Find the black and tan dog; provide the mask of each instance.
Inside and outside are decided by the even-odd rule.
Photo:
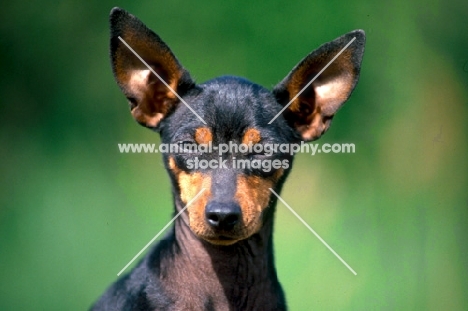
[[[175,214],[179,212],[196,196],[201,193],[176,220],[168,235],[153,248],[133,271],[113,284],[94,306],[92,310],[286,310],[285,298],[275,270],[272,237],[276,197],[271,193],[270,188],[279,193],[291,167],[293,158],[289,153],[230,150],[221,154],[214,152],[169,152],[162,156],[172,182]],[[163,41],[136,18],[121,9],[115,8],[110,14],[111,32],[110,44],[112,68],[118,84],[129,101],[132,116],[142,125],[159,132],[163,144],[189,144],[219,146],[226,143],[264,146],[278,144],[289,144],[318,139],[329,127],[336,112],[349,97],[358,80],[365,40],[364,31],[356,30],[323,45],[303,59],[272,91],[239,77],[221,77],[197,85]],[[191,110],[122,43],[120,36],[196,113]],[[300,92],[316,74],[322,70],[352,38],[356,39],[304,92]],[[229,165],[238,159],[273,164],[254,167]],[[195,161],[214,164],[221,161],[218,166],[195,166]],[[270,124],[268,123],[292,100],[292,104]]]

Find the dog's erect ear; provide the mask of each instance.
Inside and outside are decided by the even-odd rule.
[[[175,92],[181,95],[194,85],[189,73],[182,67],[166,44],[153,32],[134,16],[119,8],[113,8],[110,14],[110,28],[111,32],[110,47],[111,64],[116,81],[129,101],[132,115],[142,125],[151,128],[157,128],[161,120],[169,114],[179,102],[175,94],[153,73],[147,67],[118,37],[122,38]]]
[[[283,113],[285,118],[292,127],[299,133],[303,140],[308,141],[318,139],[329,127],[332,119],[336,112],[349,97],[358,80],[365,42],[365,33],[361,30],[355,30],[319,47],[305,58],[289,73],[287,77],[276,86],[273,91],[278,101],[283,105],[288,104],[323,68],[354,38],[356,39],[328,66],[326,70],[319,75],[310,86],[299,95]]]

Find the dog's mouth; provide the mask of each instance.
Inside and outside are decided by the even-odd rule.
[[[206,241],[212,244],[216,245],[220,245],[225,246],[232,245],[239,241],[239,239],[223,236],[219,236],[215,238],[205,238]]]
[[[195,235],[199,238],[211,244],[216,245],[232,245],[240,241],[247,239],[251,236],[259,231],[261,222],[257,222],[250,226],[237,226],[230,230],[215,230],[207,226],[197,227],[191,224],[190,228]]]
[[[245,237],[238,236],[224,235],[211,235],[209,236],[201,236],[199,237],[213,245],[221,245],[223,246],[232,245],[245,238]]]

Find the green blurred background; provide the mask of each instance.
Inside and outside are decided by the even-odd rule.
[[[356,154],[299,155],[282,196],[357,272],[355,277],[282,205],[278,205],[275,238],[277,267],[291,310],[468,310],[468,210],[467,175],[468,59],[468,1],[394,1],[382,2],[298,1],[294,2],[210,1],[126,1],[45,1],[37,2],[12,2],[3,4],[0,14],[0,99],[1,178],[0,201],[0,310],[85,310],[116,277],[117,272],[167,223],[172,213],[170,186],[159,155],[143,154],[118,154],[117,142],[158,142],[159,136],[137,125],[129,115],[127,103],[113,80],[108,59],[108,13],[113,6],[121,6],[137,16],[162,37],[198,82],[223,74],[240,75],[270,88],[280,81],[299,60],[321,44],[351,30],[362,27],[368,35],[360,82],[349,102],[343,107],[322,142],[355,142]]]

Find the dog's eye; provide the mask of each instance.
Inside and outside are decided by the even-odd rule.
[[[256,145],[249,151],[251,152],[247,153],[247,156],[252,159],[260,159],[269,158],[275,155],[275,151],[268,147],[267,147],[264,145]]]
[[[179,153],[186,154],[197,154],[201,153],[199,151],[198,144],[193,141],[185,140],[187,141],[182,141],[178,143],[179,148]]]
[[[255,152],[247,154],[248,158],[252,160],[253,159],[262,159],[267,158],[271,156],[272,155],[264,152]]]
[[[266,153],[264,152],[251,152],[246,155],[250,158],[253,158],[261,156],[266,156]]]

